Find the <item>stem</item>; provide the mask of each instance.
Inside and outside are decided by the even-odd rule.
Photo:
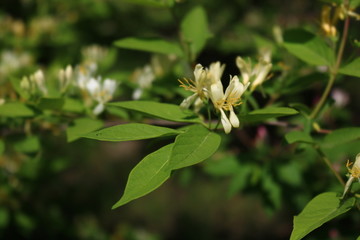
[[[329,168],[338,180],[339,181],[341,185],[345,186],[345,182],[344,181],[339,174],[333,167],[330,161],[326,156],[322,150],[317,146],[315,148],[317,152],[320,156],[321,158]]]
[[[342,37],[337,55],[335,66],[331,69],[330,76],[329,80],[325,89],[325,90],[322,95],[321,98],[314,109],[310,116],[311,119],[315,119],[318,115],[325,102],[329,95],[336,78],[341,62],[343,55],[347,37],[348,36],[349,24],[350,21],[348,16],[347,15],[344,21],[344,28]],[[348,5],[347,1],[345,1],[345,5],[346,9],[348,9]]]

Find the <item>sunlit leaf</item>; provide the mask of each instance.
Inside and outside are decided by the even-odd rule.
[[[40,142],[38,136],[27,136],[29,137],[25,137],[20,140],[19,140],[14,143],[14,147],[17,151],[25,153],[30,153],[37,152],[40,148]]]
[[[112,207],[114,209],[127,203],[133,200],[143,196],[156,189],[157,188],[170,177],[171,170],[167,170],[166,167],[170,159],[171,151],[174,144],[169,144],[154,152],[148,155],[135,166],[130,173],[125,189],[124,193],[120,200]]]
[[[147,101],[125,101],[123,102],[119,102],[109,103],[108,106],[113,106],[120,107],[125,109],[137,111],[151,116],[157,118],[159,118],[171,121],[180,122],[200,122],[202,121],[189,110],[183,110],[177,105]]]
[[[88,138],[104,141],[125,141],[145,139],[167,136],[175,135],[181,133],[181,132],[170,128],[162,127],[139,123],[128,123],[130,124],[125,124],[113,126],[89,133],[83,135],[83,137]]]
[[[290,144],[297,142],[312,143],[314,143],[314,141],[311,136],[307,133],[300,131],[294,131],[287,133],[285,136],[286,141]]]
[[[204,127],[200,125],[193,125],[184,132],[176,137],[168,168],[171,169],[177,169],[193,165],[198,163],[208,158],[213,155],[218,148],[221,141],[221,137],[217,134],[208,130]]]
[[[85,134],[91,132],[100,128],[103,126],[103,122],[99,120],[87,118],[81,118],[74,120],[73,124],[69,126],[66,130],[67,137],[67,141],[70,142],[77,140]]]
[[[174,54],[177,56],[182,56],[182,51],[178,44],[161,39],[157,39],[151,38],[148,39],[144,38],[140,38],[128,37],[130,38],[126,38],[115,41],[115,46],[122,48],[137,50],[145,51],[149,52],[167,54]]]
[[[64,105],[62,106],[62,110],[65,111],[71,112],[80,113],[84,111],[84,105],[78,100],[70,98],[65,98],[64,101]]]
[[[286,107],[269,107],[267,108],[266,108],[255,110],[251,112],[244,116],[241,116],[241,120],[245,121],[246,122],[256,122],[263,121],[268,119],[297,114],[299,112],[294,109]]]
[[[326,136],[321,146],[327,148],[331,148],[335,146],[360,139],[360,128],[358,127],[352,127],[348,128],[343,128],[335,130],[327,135]]]
[[[34,116],[35,112],[30,108],[26,105],[22,103],[18,102],[8,102],[1,105],[0,106],[0,118],[1,116],[10,117],[29,117]]]
[[[297,240],[301,239],[311,232],[325,223],[338,216],[350,210],[353,206],[355,202],[355,198],[349,198],[342,202],[335,192],[327,192],[319,195],[314,198],[310,201],[299,215],[294,217],[294,228],[291,235],[290,240]]]
[[[207,41],[212,35],[209,29],[207,17],[205,10],[200,6],[199,6],[192,9],[184,18],[181,23],[181,32],[183,38],[190,48],[192,55],[193,60],[197,54],[204,48]]]
[[[351,76],[360,77],[360,57],[358,58],[357,58],[351,62],[343,66],[339,69],[339,73],[340,73]]]
[[[294,55],[304,61],[310,64],[315,65],[324,65],[331,66],[334,61],[334,53],[324,40],[310,32],[306,30],[302,29],[291,29],[284,32],[284,45],[287,50]]]

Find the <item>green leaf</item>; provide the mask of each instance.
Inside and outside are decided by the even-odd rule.
[[[32,153],[37,152],[40,148],[40,142],[38,137],[36,136],[28,136],[14,143],[14,147],[17,151],[25,153]]]
[[[267,197],[275,209],[279,209],[281,205],[281,190],[280,185],[276,182],[274,181],[273,177],[268,174],[263,174],[262,177],[262,184],[263,190],[267,192],[266,198]]]
[[[130,123],[128,124],[118,125],[96,131],[83,135],[83,137],[104,141],[127,141],[134,140],[147,139],[165,136],[177,135],[182,132],[173,129],[145,124],[139,123]]]
[[[39,104],[38,102],[37,107],[43,110],[59,110],[63,107],[65,100],[62,98],[42,98],[39,100]]]
[[[35,115],[35,112],[30,108],[26,105],[22,103],[18,102],[7,102],[1,105],[0,106],[0,116],[11,117],[30,117]]]
[[[178,135],[175,140],[173,150],[171,154],[171,158],[169,164],[168,169],[177,169],[193,165],[198,163],[208,158],[213,155],[218,148],[221,141],[221,137],[217,134],[208,130],[204,127],[200,125],[192,125],[183,133]]]
[[[360,0],[350,0],[350,8],[354,9],[360,6]]]
[[[294,217],[294,228],[291,235],[290,240],[298,240],[303,238],[309,233],[332,219],[350,210],[353,206],[355,202],[355,198],[346,199],[343,203],[338,196],[337,198],[337,193],[331,192],[327,192],[319,195],[314,198],[310,201],[299,215]]]
[[[360,127],[352,127],[348,128],[344,128],[336,130],[330,133],[325,137],[323,142],[321,146],[327,148],[332,148],[338,145],[339,145],[353,141],[360,139]]]
[[[282,181],[283,182],[289,185],[296,187],[300,186],[302,184],[302,180],[301,169],[297,161],[290,161],[288,164],[277,167],[278,175],[278,176]]]
[[[170,159],[171,151],[174,144],[169,144],[154,152],[148,155],[142,160],[133,169],[130,173],[125,189],[124,193],[120,200],[111,208],[114,209],[127,203],[133,200],[143,196],[156,189],[170,177],[171,170],[167,170],[166,167]]]
[[[128,37],[130,38],[126,38],[115,41],[115,46],[122,48],[137,50],[146,51],[155,53],[168,54],[174,54],[177,56],[183,56],[182,51],[178,44],[167,41],[162,39],[158,39],[148,38],[149,39],[144,38],[140,38]]]
[[[303,29],[291,29],[284,32],[284,45],[287,50],[292,54],[302,60],[310,64],[315,65],[325,65],[329,66],[333,65],[334,59],[335,59],[333,51],[331,49],[324,40],[310,32]]]
[[[79,118],[74,121],[73,124],[66,129],[67,139],[68,143],[76,140],[83,136],[85,134],[91,132],[100,128],[104,126],[102,121],[88,118]]]
[[[240,166],[235,156],[231,156],[223,158],[205,162],[206,164],[204,168],[204,171],[209,174],[213,176],[228,176],[233,175],[238,172],[241,167]]]
[[[147,101],[125,101],[123,102],[117,102],[106,104],[112,106],[120,107],[125,109],[137,111],[155,117],[171,121],[180,122],[187,122],[198,123],[202,121],[189,110],[183,110],[177,105],[162,103]]]
[[[125,0],[128,2],[135,4],[137,4],[150,7],[156,7],[163,8],[168,6],[167,1],[168,0]]]
[[[351,76],[360,77],[360,57],[353,60],[353,61],[349,63],[344,66],[343,66],[339,69],[339,73],[340,73]]]
[[[195,59],[195,56],[204,48],[207,41],[212,35],[209,30],[206,12],[201,6],[199,6],[192,9],[184,18],[181,23],[181,31],[183,39],[190,47],[192,59]]]
[[[62,110],[64,111],[71,112],[80,113],[84,111],[84,105],[78,100],[70,98],[65,98],[64,101],[64,105],[63,103]]]
[[[234,196],[235,194],[245,188],[247,183],[247,180],[252,173],[253,173],[253,169],[252,166],[248,165],[241,165],[241,167],[237,168],[237,170],[236,174],[234,174],[232,179],[229,185],[229,187],[227,195],[230,197]]]
[[[300,131],[294,131],[287,133],[285,136],[286,141],[290,144],[297,142],[310,143],[314,143],[314,141],[311,136],[307,133]]]
[[[256,122],[263,121],[268,119],[297,114],[299,112],[294,109],[286,107],[270,107],[266,108],[255,110],[240,118],[244,121],[247,122]]]

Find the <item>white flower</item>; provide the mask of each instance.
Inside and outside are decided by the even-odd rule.
[[[215,83],[220,82],[221,84],[221,77],[223,73],[225,66],[220,64],[220,62],[216,62],[209,65],[211,66],[205,70],[201,64],[196,64],[194,72],[195,80],[188,79],[184,78],[183,80],[178,80],[181,84],[180,86],[190,91],[194,92],[194,94],[186,98],[180,105],[183,108],[189,108],[193,102],[195,107],[194,109],[197,113],[202,106],[204,101],[206,101],[209,97],[210,86]]]
[[[240,126],[239,120],[234,111],[234,107],[241,104],[240,99],[242,95],[250,84],[249,82],[245,85],[240,82],[238,77],[235,76],[231,78],[229,85],[226,90],[224,95],[222,83],[220,81],[213,83],[210,87],[210,97],[213,104],[216,110],[220,111],[221,117],[221,122],[224,128],[225,133],[229,133],[231,131],[232,127],[236,128]],[[226,114],[225,111],[229,111],[229,118]]]
[[[112,99],[114,93],[117,87],[117,83],[115,80],[109,79],[105,79],[103,82],[100,76],[97,78],[90,78],[86,85],[86,88],[90,95],[92,99],[93,99],[98,102],[98,104],[93,111],[94,114],[97,115],[101,113],[104,109],[104,104]]]
[[[236,60],[236,63],[241,73],[243,85],[244,83],[245,85],[249,82],[251,82],[251,91],[255,90],[256,87],[260,85],[265,81],[268,74],[272,66],[270,62],[270,53],[267,51],[259,60],[259,61],[255,66],[254,68],[251,67],[251,63],[250,58],[247,62],[242,58],[239,55]]]
[[[142,68],[136,69],[134,73],[134,77],[135,81],[139,86],[134,92],[132,97],[134,100],[138,100],[141,96],[143,92],[144,89],[149,88],[151,87],[152,83],[155,79],[155,75],[153,70],[151,66],[150,65],[146,65]]]
[[[360,153],[358,154],[357,154],[355,162],[352,168],[350,170],[350,166],[353,164],[348,161],[346,165],[348,169],[350,175],[348,180],[345,186],[344,191],[342,197],[343,198],[349,189],[353,181],[356,179],[360,182]]]
[[[93,78],[95,73],[97,69],[97,65],[96,63],[92,63],[90,64],[86,64],[82,66],[77,67],[76,72],[75,80],[76,80],[75,84],[82,90],[85,91],[87,87],[87,82],[92,78]]]

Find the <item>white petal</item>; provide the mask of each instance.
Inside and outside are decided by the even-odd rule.
[[[195,81],[199,81],[201,77],[201,74],[202,76],[204,69],[203,71],[203,66],[201,64],[197,64],[195,67],[194,73],[195,79]]]
[[[91,78],[86,82],[86,87],[89,93],[94,96],[100,92],[101,90],[100,86],[99,79]]]
[[[114,93],[117,87],[117,82],[115,80],[109,79],[105,79],[103,85],[103,90],[105,90],[108,94],[112,96]]]
[[[180,103],[180,107],[184,109],[188,109],[190,106],[195,100],[198,96],[197,93],[194,93],[194,94],[190,96],[183,100],[181,104]]]
[[[65,70],[64,73],[65,76],[68,82],[71,78],[73,73],[73,71],[71,65],[68,65]]]
[[[251,90],[254,90],[257,86],[262,84],[265,80],[272,66],[272,64],[261,60],[257,65],[254,70],[254,73],[256,76],[255,80],[252,83]]]
[[[104,111],[104,104],[102,103],[100,103],[94,108],[93,113],[94,115],[98,115]]]
[[[212,101],[215,106],[217,102],[224,99],[223,87],[221,82],[219,82],[211,85],[210,90],[210,96]]]
[[[239,69],[241,73],[242,79],[243,84],[247,84],[250,80],[251,74],[251,64],[246,62],[244,59],[239,56],[236,59],[236,64]]]
[[[221,115],[221,122],[224,129],[224,131],[227,135],[230,132],[232,127],[230,122],[226,115],[222,109],[220,109]]]
[[[142,88],[139,88],[135,89],[135,90],[132,95],[132,99],[135,100],[141,99],[140,98],[143,92],[143,89]]]
[[[194,103],[194,110],[197,114],[203,106],[204,104],[202,100],[200,99],[202,98],[196,98],[195,102]]]
[[[212,84],[213,83],[217,81],[221,81],[221,77],[225,68],[225,64],[221,65],[219,61],[210,64],[208,72],[209,78]]]
[[[343,198],[349,189],[354,179],[353,175],[352,177],[351,175],[346,183],[346,185],[345,185],[343,194],[341,198]]]
[[[230,113],[229,119],[231,124],[234,128],[238,128],[240,126],[240,122],[237,116],[233,110],[231,110]]]
[[[244,85],[241,83],[240,82],[237,76],[234,76],[230,81],[229,85],[226,90],[225,92],[225,96],[226,100],[228,98],[239,99],[243,93],[244,91]]]

